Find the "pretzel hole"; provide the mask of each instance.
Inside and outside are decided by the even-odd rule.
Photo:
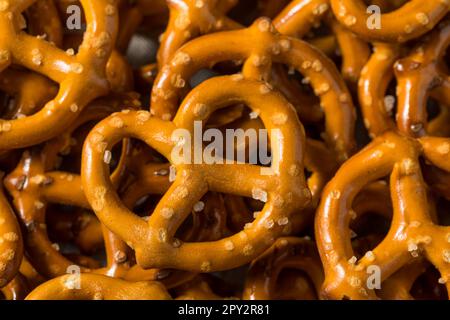
[[[130,40],[126,53],[126,57],[129,62],[133,68],[137,68],[148,64],[156,62],[156,55],[159,44],[158,43],[155,36],[150,35],[146,32],[139,32],[134,34]]]
[[[272,299],[283,300],[314,300],[318,299],[318,295],[315,288],[313,283],[308,274],[302,270],[298,269],[290,268],[284,268],[278,275],[276,287],[273,290],[275,294],[271,296]]]
[[[414,299],[419,300],[448,300],[447,290],[445,285],[439,283],[440,274],[438,270],[432,265],[430,265],[423,274],[422,274],[417,278],[412,287],[410,293]]]

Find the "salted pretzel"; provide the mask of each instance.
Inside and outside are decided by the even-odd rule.
[[[380,14],[380,27],[369,27],[368,21],[371,14],[367,12],[367,5],[361,0],[330,0],[331,6],[334,13],[339,22],[345,26],[350,30],[361,37],[372,41],[395,42],[403,42],[417,38],[434,28],[447,13],[450,7],[450,3],[446,0],[436,0],[430,1],[414,0],[408,1],[402,6],[391,12]]]
[[[310,193],[304,182],[302,154],[304,134],[295,112],[285,99],[275,92],[262,90],[268,84],[251,80],[244,80],[238,75],[210,79],[200,85],[188,95],[173,122],[164,121],[144,113],[129,112],[117,114],[99,123],[89,135],[84,146],[82,166],[83,189],[90,204],[101,221],[135,250],[137,262],[142,268],[171,268],[199,272],[206,272],[228,269],[245,264],[267,248],[283,230],[293,211],[306,205],[310,200]],[[216,110],[238,102],[246,103],[250,108],[261,110],[261,118],[270,132],[275,128],[280,130],[281,139],[272,142],[272,150],[279,150],[281,154],[273,156],[272,168],[267,170],[275,174],[268,176],[261,175],[259,166],[243,164],[238,167],[223,164],[203,165],[173,164],[177,173],[175,181],[154,210],[147,223],[130,212],[119,199],[109,180],[107,170],[102,160],[104,151],[100,152],[95,146],[99,141],[104,142],[108,150],[123,137],[130,136],[143,140],[171,162],[176,161],[171,154],[175,142],[170,139],[175,129],[182,128],[192,132],[194,119],[204,120]],[[211,242],[185,243],[173,238],[175,233],[190,211],[207,190],[253,197],[266,201],[265,207],[250,227],[230,237]],[[285,140],[290,140],[290,147],[286,149]],[[147,130],[156,126],[158,130]],[[281,225],[276,222],[282,218]],[[214,90],[220,86],[221,90]]]
[[[20,30],[19,20],[22,12],[35,1],[18,0],[20,1],[4,1],[0,15],[0,24],[3,31],[0,41],[0,72],[12,64],[22,65],[29,69],[44,75],[56,82],[60,83],[60,89],[55,99],[48,102],[42,110],[28,117],[14,120],[3,121],[0,143],[0,149],[15,148],[29,146],[49,139],[63,131],[68,124],[74,121],[81,110],[92,100],[107,93],[109,85],[105,75],[105,67],[112,50],[117,31],[117,11],[113,0],[81,1],[87,17],[87,29],[83,42],[75,56],[53,46],[47,41],[29,35]]]
[[[268,300],[277,298],[277,295],[286,295],[290,298],[305,299],[317,299],[317,292],[319,292],[323,281],[323,272],[322,267],[316,247],[312,241],[300,238],[292,237],[280,238],[262,255],[252,262],[249,269],[243,294],[243,299],[248,300]],[[276,287],[280,284],[283,270],[300,270],[307,276],[305,277],[297,274],[288,276],[287,287]],[[293,296],[288,296],[290,292]]]
[[[315,93],[319,96],[326,115],[326,131],[329,142],[338,155],[340,160],[346,159],[351,153],[354,147],[353,135],[354,119],[354,111],[350,95],[341,77],[333,64],[325,56],[305,42],[275,33],[270,20],[263,18],[257,20],[250,28],[236,31],[223,32],[204,36],[191,41],[179,50],[170,63],[159,74],[152,90],[152,98],[151,113],[165,119],[171,119],[178,107],[182,93],[180,89],[185,88],[189,80],[198,70],[212,66],[221,61],[244,59],[243,74],[246,78],[261,79],[270,72],[272,62],[292,66],[310,80]],[[255,44],[249,45],[248,39],[256,39]],[[204,42],[209,44],[205,50]]]
[[[316,235],[320,254],[325,270],[325,283],[323,289],[323,297],[339,299],[345,296],[354,299],[376,298],[375,293],[366,286],[367,275],[366,268],[371,265],[377,265],[381,271],[381,280],[384,280],[416,257],[424,256],[440,271],[442,280],[449,289],[449,228],[436,225],[434,220],[427,188],[422,177],[419,161],[420,155],[448,172],[448,155],[432,159],[436,154],[436,148],[445,147],[447,142],[438,138],[423,138],[418,141],[393,131],[389,131],[374,139],[366,148],[345,163],[326,187],[316,218]],[[363,186],[390,173],[390,185],[394,211],[389,233],[378,246],[355,263],[348,262],[353,256],[351,246],[349,245],[350,233],[348,226],[351,214],[351,207],[353,199]],[[426,143],[430,140],[437,144],[432,147]],[[358,165],[364,162],[364,166]]]
[[[130,282],[101,275],[85,273],[78,275],[66,275],[55,278],[44,283],[31,292],[26,298],[26,300],[169,300],[171,298],[163,285],[157,282],[146,281],[136,282]],[[79,284],[79,289],[75,286]]]

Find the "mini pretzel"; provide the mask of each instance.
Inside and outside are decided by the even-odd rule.
[[[418,141],[391,131],[389,131],[375,139],[364,149],[345,163],[325,188],[316,220],[316,235],[320,254],[325,270],[325,282],[322,293],[324,297],[340,299],[345,296],[354,299],[376,298],[375,293],[366,286],[367,275],[366,268],[373,264],[380,268],[382,282],[415,257],[424,256],[440,271],[442,280],[449,289],[450,263],[450,247],[449,242],[450,228],[434,225],[433,212],[429,207],[428,191],[422,177],[419,162],[419,156],[423,155],[430,161],[448,172],[448,156],[437,157],[435,149],[446,145],[444,141],[435,141],[439,138],[424,138]],[[387,236],[376,248],[369,252],[356,263],[348,263],[353,255],[350,243],[350,232],[348,226],[351,214],[351,206],[354,197],[365,184],[391,173],[390,183],[394,212],[390,230]],[[432,148],[427,142],[435,143]]]
[[[4,287],[7,284],[17,275],[22,258],[23,252],[23,244],[21,232],[14,213],[3,193],[3,190],[0,190],[0,288]]]
[[[208,272],[233,268],[249,262],[268,247],[283,230],[285,221],[289,222],[292,212],[306,205],[310,198],[310,193],[305,184],[303,172],[302,151],[304,143],[304,134],[295,112],[285,99],[275,92],[267,91],[265,83],[251,80],[244,80],[239,76],[228,76],[207,80],[190,93],[182,105],[173,123],[160,120],[144,113],[129,112],[116,115],[99,123],[89,135],[84,146],[82,166],[82,181],[87,198],[101,221],[135,250],[138,264],[144,268],[173,268],[197,272]],[[143,140],[170,161],[174,161],[171,152],[176,143],[170,139],[174,130],[180,128],[193,132],[193,119],[207,119],[211,113],[230,104],[231,103],[246,103],[251,109],[261,109],[261,118],[270,132],[276,128],[280,130],[281,138],[272,142],[272,150],[278,150],[282,153],[273,158],[272,169],[275,174],[270,176],[261,175],[259,166],[243,164],[237,167],[224,164],[202,165],[175,164],[177,176],[175,181],[159,203],[147,223],[134,215],[121,203],[109,180],[107,169],[102,160],[104,151],[95,148],[98,141],[105,142],[108,150],[123,137],[130,136]],[[207,190],[256,197],[267,201],[263,210],[249,228],[230,237],[210,242],[184,243],[173,238],[176,231],[191,209]],[[157,127],[157,131],[147,129]],[[205,107],[199,112],[199,106]],[[289,148],[285,145],[289,140]]]
[[[274,33],[273,27],[268,19],[259,19],[250,28],[241,30],[217,33],[193,40],[180,49],[169,64],[160,72],[153,88],[151,113],[168,120],[174,115],[181,97],[180,89],[184,88],[187,82],[198,70],[212,66],[219,62],[228,60],[245,59],[243,73],[246,78],[258,79],[263,78],[268,74],[272,63],[279,63],[291,66],[310,79],[313,88],[320,99],[326,115],[326,132],[330,141],[340,160],[346,159],[354,147],[353,134],[354,111],[350,96],[344,82],[333,64],[322,54],[305,42]],[[256,45],[249,45],[248,39],[255,39]],[[209,44],[205,51],[204,42]]]
[[[28,0],[12,1],[7,0],[0,13],[0,25],[3,31],[0,40],[0,72],[12,64],[17,64],[44,75],[60,84],[60,89],[55,99],[47,103],[41,111],[29,117],[8,121],[3,121],[0,143],[0,149],[26,147],[47,140],[62,132],[68,124],[73,122],[81,110],[92,100],[108,92],[108,84],[105,74],[105,67],[112,50],[117,31],[117,11],[113,0],[81,1],[87,15],[87,29],[83,43],[80,47],[78,53],[74,56],[54,47],[48,42],[29,35],[20,30],[20,26],[16,23],[25,9],[35,1]]]
[[[300,293],[304,294],[296,297],[300,299],[306,297],[315,298],[320,290],[323,280],[323,272],[318,253],[313,242],[303,239],[291,237],[286,238],[280,238],[262,255],[252,262],[247,275],[243,298],[247,300],[270,300],[276,298],[276,294],[283,294],[288,289],[297,295]],[[299,284],[301,288],[295,289],[297,279],[291,279],[290,285],[295,288],[284,288],[277,291],[277,283],[283,269],[293,269],[303,271],[312,282],[316,292],[310,292],[304,293],[304,279],[300,278]],[[295,293],[296,289],[300,292]]]
[[[381,14],[380,19],[381,24],[379,28],[369,28],[367,22],[371,13],[367,13],[367,7],[362,0],[330,0],[333,12],[340,23],[362,38],[373,41],[394,42],[403,42],[417,38],[434,28],[447,13],[450,7],[450,3],[446,0],[435,0],[431,1],[413,0],[409,1],[399,8],[388,13]]]
[[[144,281],[140,282],[129,282],[124,280],[111,278],[106,276],[85,273],[78,275],[66,275],[58,277],[44,283],[31,292],[26,298],[26,300],[170,300],[170,296],[162,284],[155,282]],[[79,281],[80,289],[74,288],[75,282]]]

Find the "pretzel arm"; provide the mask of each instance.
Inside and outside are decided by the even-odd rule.
[[[85,142],[82,163],[82,182],[86,197],[99,218],[109,229],[127,241],[133,247],[139,243],[144,235],[148,234],[146,223],[127,209],[125,205],[121,202],[112,185],[109,176],[107,167],[103,161],[104,153],[106,149],[110,149],[114,144],[126,137],[134,137],[144,141],[169,159],[170,155],[172,142],[170,138],[173,127],[171,124],[155,118],[146,119],[146,126],[135,126],[136,121],[141,124],[139,115],[143,113],[130,111],[130,112],[113,115],[99,123],[90,133]],[[161,128],[161,132],[151,131],[147,130],[147,125],[151,126],[157,126]],[[116,217],[112,219],[111,211],[117,211]],[[98,148],[100,142],[102,147]]]
[[[299,38],[303,38],[310,30],[315,23],[321,20],[324,15],[328,12],[329,6],[329,0],[295,0],[290,2],[276,18],[275,18],[273,23],[278,31],[283,34]]]
[[[395,124],[389,114],[394,105],[387,105],[385,98],[387,87],[393,76],[392,66],[399,56],[398,48],[394,45],[379,43],[375,43],[374,52],[365,66],[362,70],[358,84],[358,96],[364,118],[364,122],[372,137],[378,136],[384,132],[395,128]]]
[[[0,240],[0,289],[8,283],[17,275],[23,254],[23,246],[22,235],[14,213],[2,191],[0,191]]]
[[[130,282],[123,280],[111,278],[106,276],[91,274],[83,274],[79,275],[67,275],[56,278],[46,282],[35,289],[26,297],[26,300],[166,300],[171,299],[163,285],[157,282]],[[72,288],[76,281],[79,281],[80,289]]]
[[[450,172],[450,138],[427,137],[419,138],[419,140],[423,148],[423,151],[425,158],[439,168],[445,171]]]
[[[364,39],[368,39],[372,41],[395,42],[404,42],[419,37],[435,27],[446,14],[449,10],[449,4],[445,1],[436,0],[432,1],[413,0],[409,1],[399,8],[393,11],[381,15],[381,28],[377,28],[369,29],[366,24],[370,14],[366,13],[367,5],[361,0],[331,0],[331,6],[334,13],[339,22]]]

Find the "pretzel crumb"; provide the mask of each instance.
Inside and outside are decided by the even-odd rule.
[[[93,296],[93,300],[103,300],[104,298],[103,294],[99,292],[96,292]]]
[[[233,242],[228,240],[228,241],[225,242],[224,247],[225,245],[225,250],[230,251],[234,250],[235,247]]]
[[[413,27],[409,24],[406,24],[404,27],[404,29],[405,33],[409,34],[413,31]]]
[[[3,235],[3,239],[9,242],[14,242],[18,240],[18,238],[19,238],[17,233],[13,232],[8,232]]]
[[[70,111],[74,113],[76,113],[79,109],[78,105],[75,103],[74,103],[70,105]]]
[[[167,176],[169,173],[170,172],[166,169],[162,169],[155,171],[153,174],[157,176]]]
[[[184,30],[188,28],[191,23],[191,21],[189,17],[185,14],[180,14],[175,20],[175,27],[181,30]]]
[[[196,104],[193,111],[194,115],[198,118],[203,118],[207,115],[208,111],[208,108],[206,104],[205,104],[200,103]]]
[[[200,212],[204,210],[205,206],[204,202],[200,201],[199,201],[193,206],[194,212]]]
[[[52,245],[51,245],[53,249],[57,250],[55,251],[60,251],[60,247],[58,243],[52,243]]]
[[[72,48],[70,48],[66,50],[66,54],[70,56],[74,56],[75,54],[75,50]]]
[[[0,272],[2,272],[6,270],[6,265],[7,267],[6,263],[2,262],[0,262]],[[0,281],[2,280],[1,278]]]
[[[301,67],[306,70],[307,69],[309,69],[311,67],[312,63],[311,61],[305,60],[304,62],[303,60]]]
[[[180,247],[182,243],[179,239],[175,238],[174,238],[172,242],[172,246],[175,248],[179,248]]]
[[[438,279],[438,283],[441,284],[446,284],[447,282],[447,278],[441,277]]]
[[[44,207],[44,203],[38,200],[34,202],[34,205],[37,210],[38,208],[38,210],[43,208]]]
[[[329,84],[325,82],[325,83],[320,84],[316,91],[315,90],[316,95],[320,95],[319,96],[324,94],[329,91],[330,87],[330,85]]]
[[[115,14],[116,12],[115,7],[113,5],[109,4],[107,6],[106,4],[105,11],[106,15],[111,16]]]
[[[256,119],[258,118],[260,114],[260,110],[255,110],[249,113],[250,120],[251,119]]]
[[[0,125],[0,132],[8,132],[10,131],[12,126],[10,122],[6,121],[3,121]]]
[[[420,227],[421,223],[420,221],[411,221],[409,225],[410,225],[410,227],[416,228]]]
[[[268,196],[267,197],[267,192],[259,188],[253,188],[252,191],[252,198],[256,200],[259,200],[263,202],[267,202]]]
[[[252,227],[252,223],[246,223],[244,226],[244,230],[249,229]]]
[[[279,44],[281,48],[285,51],[288,51],[291,47],[291,42],[287,39],[283,39],[279,41]]]
[[[106,191],[107,191],[105,187],[101,186],[97,186],[94,190],[94,200],[92,204],[94,211],[99,211],[103,209],[105,204],[105,199]]]
[[[415,133],[416,133],[420,132],[423,128],[423,124],[422,123],[419,123],[415,124],[411,124],[410,127],[411,131]]]

